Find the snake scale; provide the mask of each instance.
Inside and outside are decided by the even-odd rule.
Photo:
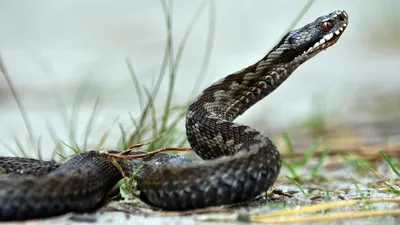
[[[281,165],[279,152],[269,138],[252,128],[231,122],[236,118],[283,83],[297,67],[312,57],[336,43],[348,25],[348,14],[342,10],[338,10],[323,16],[301,28],[289,32],[281,40],[267,55],[257,62],[216,82],[206,89],[189,107],[186,119],[186,134],[192,149],[202,158],[206,160],[202,163],[194,164],[184,157],[176,155],[160,154],[141,159],[117,160],[123,170],[128,174],[143,163],[143,167],[137,177],[137,188],[143,201],[152,206],[166,210],[183,210],[237,203],[247,201],[266,191],[273,185],[279,174]],[[11,157],[0,157],[0,197],[0,220],[21,220],[53,216],[71,212],[86,212],[95,210],[103,205],[112,186],[122,177],[121,172],[115,165],[109,155],[101,151],[88,151],[74,156],[62,164],[50,161]]]

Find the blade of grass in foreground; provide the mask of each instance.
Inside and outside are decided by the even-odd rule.
[[[299,166],[303,166],[309,161],[312,156],[316,151],[321,143],[323,139],[321,136],[314,141],[306,151],[301,159],[296,164]]]
[[[379,152],[382,156],[384,159],[388,164],[395,174],[399,177],[400,177],[400,173],[397,169],[393,164],[389,157],[381,150],[379,150]]]
[[[80,110],[79,110],[82,103],[87,89],[88,89],[86,86],[87,82],[82,82],[77,91],[74,99],[71,114],[69,120],[68,126],[69,130],[69,141],[71,145],[75,145],[76,146],[78,145],[77,140],[77,134],[78,126],[77,126],[79,119]],[[81,150],[78,146],[78,153],[82,151]]]
[[[289,155],[289,159],[293,162],[295,161],[295,154],[293,149],[293,145],[290,138],[288,133],[286,132],[285,132],[281,134],[283,135],[282,136],[287,147],[288,155]]]
[[[145,87],[140,84],[137,74],[134,72],[132,64],[128,64],[129,70],[134,81],[134,85],[136,89],[141,88],[140,92],[143,98],[146,98],[147,103],[142,110],[135,127],[135,131],[130,134],[128,144],[129,145],[141,142],[143,138],[152,138],[148,134],[149,131],[153,137],[160,137],[154,143],[149,145],[148,149],[158,146],[164,146],[170,143],[174,144],[173,141],[178,133],[174,132],[178,130],[176,127],[182,120],[186,112],[187,105],[176,107],[172,105],[172,98],[175,91],[175,83],[177,79],[177,73],[187,41],[196,23],[204,9],[207,1],[202,2],[197,9],[186,30],[175,55],[172,43],[173,43],[172,20],[172,7],[171,2],[161,1],[163,7],[167,32],[166,46],[161,70],[156,83],[151,92]],[[169,81],[167,94],[165,102],[164,108],[160,113],[154,104],[159,89],[165,74],[168,74]],[[175,115],[182,115],[179,117],[175,117]],[[206,66],[206,62],[201,66]],[[174,111],[179,108],[178,112]],[[168,133],[168,136],[163,135]],[[168,66],[169,71],[166,70]],[[178,140],[180,144],[182,141]]]
[[[95,101],[88,121],[87,124],[85,131],[84,138],[83,150],[87,150],[88,144],[88,142],[89,136],[93,127],[93,122],[96,116],[96,114],[98,107],[99,101],[99,97],[98,95]]]
[[[0,53],[0,72],[2,72],[7,84],[9,87],[16,103],[24,123],[29,136],[30,144],[31,147],[37,157],[39,156],[39,154],[35,148],[36,146],[35,135],[26,110],[18,94],[16,89],[15,89],[9,73],[4,64],[4,61],[2,56]],[[18,147],[21,148],[21,146]],[[15,142],[18,143],[20,142]]]
[[[12,146],[7,145],[7,144],[0,140],[0,144],[7,149],[8,149],[8,150],[12,155],[16,156],[20,155],[14,150],[15,149],[10,147]]]
[[[216,8],[215,1],[209,1],[209,9],[208,28],[208,32],[206,44],[202,62],[201,64],[200,71],[195,82],[193,83],[194,85],[192,90],[187,101],[187,104],[190,104],[199,90],[203,85],[204,80],[210,61],[214,43],[215,36],[216,12]]]
[[[294,179],[288,176],[286,176],[287,179],[291,181],[294,185],[298,187],[298,188],[306,198],[307,196],[307,194],[300,184]]]
[[[317,163],[312,169],[312,177],[316,177],[318,175],[318,171],[319,171],[323,164],[323,163],[327,157],[329,152],[328,148],[326,148],[318,159]]]
[[[308,11],[314,3],[316,1],[314,0],[308,0],[306,4],[305,4],[301,10],[292,22],[287,28],[283,34],[282,34],[280,39],[279,40],[290,31],[293,30],[298,23],[301,19]],[[277,42],[276,42],[275,45],[279,43]]]
[[[167,47],[169,51],[169,84],[163,118],[162,117],[161,134],[165,131],[169,117],[176,79],[177,72],[184,49],[187,41],[195,25],[203,11],[205,7],[205,1],[202,2],[197,9],[184,34],[183,38],[180,43],[175,58],[174,53],[173,42],[172,19],[172,8],[171,4],[167,5],[165,1],[161,1],[165,18],[167,30],[167,37],[168,35],[167,43]]]

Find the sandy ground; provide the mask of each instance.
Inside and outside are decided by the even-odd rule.
[[[187,215],[173,215],[172,217],[170,212],[154,211],[144,206],[139,202],[130,203],[122,202],[112,202],[102,209],[94,213],[77,215],[71,214],[65,215],[55,218],[23,222],[19,224],[29,224],[50,225],[55,224],[66,225],[99,224],[97,225],[116,224],[145,224],[150,225],[160,224],[164,225],[197,224],[247,224],[252,223],[245,220],[249,215],[262,214],[269,215],[278,210],[293,208],[298,209],[299,206],[308,206],[313,204],[317,204],[354,199],[360,200],[356,205],[341,207],[309,213],[303,213],[295,216],[299,218],[306,218],[313,215],[325,215],[335,213],[339,215],[349,212],[353,213],[371,210],[389,210],[398,209],[398,203],[388,203],[364,204],[361,199],[400,199],[400,197],[390,193],[378,190],[383,186],[373,186],[380,182],[378,178],[365,171],[355,171],[354,167],[350,165],[346,165],[333,169],[322,169],[320,174],[326,174],[326,178],[319,181],[313,180],[306,175],[310,173],[309,167],[299,169],[298,173],[303,175],[304,179],[301,185],[307,195],[302,194],[296,186],[284,177],[288,171],[283,170],[281,175],[276,184],[276,189],[291,196],[283,196],[282,194],[274,193],[267,199],[262,197],[245,205],[228,208],[214,208],[214,211],[209,213],[198,213]],[[353,219],[334,220],[311,223],[289,223],[292,224],[314,224],[335,225],[376,224],[380,223],[389,225],[400,224],[400,216],[376,216]],[[386,169],[383,163],[378,166],[377,170],[382,174]],[[117,208],[124,212],[110,211]],[[215,210],[227,210],[216,214]],[[357,182],[357,188],[354,182]],[[282,218],[291,218],[287,216]]]
[[[42,221],[37,224],[44,225],[53,225],[51,224],[68,225],[76,224],[78,225],[89,224],[93,224],[95,223],[100,225],[113,224],[138,224],[157,225],[155,224],[164,225],[179,225],[184,224],[191,225],[195,225],[234,224],[251,224],[247,222],[208,222],[202,220],[208,218],[205,216],[173,217],[152,217],[136,216],[128,215],[124,213],[105,213],[99,214],[91,215],[85,218],[81,218],[77,221],[71,220],[52,220]],[[396,225],[400,223],[400,218],[389,216],[384,216],[386,217],[357,219],[344,221],[335,221],[312,223],[290,223],[293,224],[312,224],[335,225],[339,224],[344,225],[352,225],[359,224],[370,225],[375,224]]]

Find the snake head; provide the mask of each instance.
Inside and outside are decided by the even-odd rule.
[[[313,22],[306,25],[301,28],[292,31],[283,37],[280,43],[271,51],[272,55],[279,56],[277,57],[282,62],[300,64],[323,50],[324,50],[336,43],[348,25],[348,14],[343,10],[338,10],[326,15],[322,16],[318,18]]]

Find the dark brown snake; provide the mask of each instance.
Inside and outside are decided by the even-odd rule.
[[[190,105],[186,120],[186,131],[188,140],[193,150],[202,158],[209,161],[199,164],[191,164],[185,157],[161,154],[141,159],[117,161],[128,175],[143,162],[143,167],[137,177],[137,186],[142,200],[152,206],[166,210],[182,210],[237,203],[250,200],[271,187],[279,175],[281,165],[279,152],[269,138],[250,127],[236,124],[232,121],[283,83],[297,67],[312,57],[336,43],[348,24],[348,16],[345,11],[339,10],[318,18],[313,22],[299,29],[291,31],[261,60],[240,71],[227,76],[209,87]],[[111,187],[123,176],[112,161],[110,156],[101,151],[88,151],[74,156],[62,165],[55,162],[21,158],[7,157],[0,158],[0,183],[0,220],[20,220],[53,216],[71,212],[89,212],[102,206]]]

